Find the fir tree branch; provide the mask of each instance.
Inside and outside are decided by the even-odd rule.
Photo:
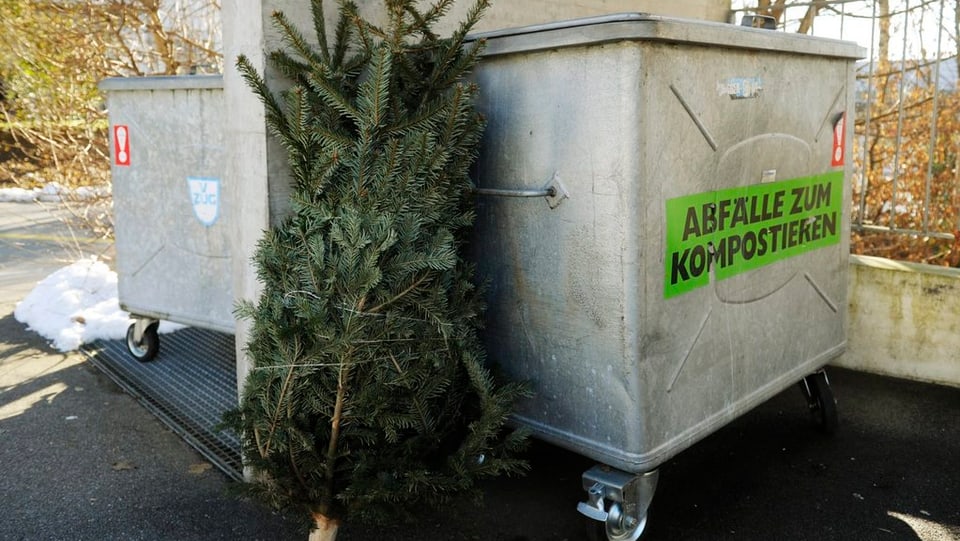
[[[295,82],[299,83],[303,83],[303,75],[310,70],[310,66],[306,63],[299,61],[284,51],[279,50],[269,52],[268,57],[270,62],[283,76]]]
[[[349,20],[352,27],[356,29],[360,48],[364,51],[368,51],[372,49],[374,44],[371,34],[375,29],[377,34],[381,36],[385,35],[382,30],[377,29],[369,22],[363,19],[360,15],[356,4],[351,1],[341,2],[341,10],[343,17]]]
[[[320,97],[326,104],[348,118],[355,123],[360,122],[360,114],[347,97],[343,95],[339,89],[324,75],[311,72],[307,77],[307,81],[309,85]]]
[[[362,118],[366,119],[361,128],[369,129],[373,132],[381,127],[387,119],[386,113],[388,109],[387,104],[390,98],[389,84],[391,73],[392,55],[388,47],[379,47],[374,53],[371,59],[371,68],[367,79],[360,87],[357,99],[358,111]]]
[[[367,313],[376,314],[380,312],[388,306],[398,301],[414,290],[418,287],[431,276],[431,272],[425,273],[417,280],[394,297],[367,311]]]
[[[306,479],[301,472],[292,446],[288,446],[288,453],[291,466],[297,480],[304,491],[310,491],[310,486]]]
[[[297,338],[293,338],[294,346],[293,362],[292,362],[282,385],[280,394],[277,398],[276,408],[270,420],[270,424],[266,441],[261,448],[261,458],[266,458],[272,450],[272,446],[273,438],[281,417],[281,410],[286,403],[286,399],[290,385],[293,380],[293,376],[297,367],[296,359],[300,357],[300,342]]]
[[[311,0],[311,10],[314,29],[316,33],[319,44],[320,54],[322,61],[328,65],[332,64],[331,58],[326,30],[325,16],[323,6],[323,0]]]
[[[314,49],[299,30],[292,24],[283,12],[277,11],[272,14],[272,18],[275,26],[282,32],[285,43],[314,69],[324,72],[327,72],[327,65],[324,58],[316,53]]]
[[[260,98],[266,109],[266,118],[272,130],[281,138],[286,137],[287,133],[283,109],[279,102],[274,96],[267,86],[266,83],[254,67],[249,58],[242,54],[237,57],[236,66],[243,79],[253,90],[256,95]]]
[[[407,11],[413,18],[415,22],[414,28],[428,41],[436,41],[437,37],[430,29],[440,18],[447,14],[454,3],[454,0],[440,0],[431,6],[428,11],[421,13],[412,5],[407,6]]]
[[[262,444],[258,428],[254,427],[252,431],[257,449],[261,458],[265,458],[268,456],[268,452]]]
[[[340,432],[347,386],[347,380],[349,376],[349,366],[342,359],[338,373],[337,392],[333,415],[330,420],[331,430],[326,456],[325,480],[327,489],[324,493],[325,497],[318,508],[323,515],[329,516],[335,495],[336,462]],[[352,355],[352,347],[346,354],[347,359]]]
[[[316,275],[314,265],[308,265],[309,276],[313,290],[317,292],[321,291],[320,285],[320,281]],[[300,228],[297,233],[303,246],[309,245],[309,241],[306,236],[305,232]],[[322,299],[317,295],[317,299],[322,301]]]
[[[420,422],[420,426],[424,429],[432,432],[434,424],[430,422],[426,409],[427,410],[420,396],[420,393],[414,392],[411,398],[415,410]],[[391,354],[390,357],[393,364],[399,375],[404,382],[407,388],[411,388],[406,373],[401,367],[395,357]]]
[[[342,69],[349,48],[351,35],[352,35],[351,29],[355,25],[353,17],[358,11],[356,4],[352,1],[341,1],[341,14],[337,24],[334,50],[330,64],[338,69]]]
[[[291,368],[325,368],[340,367],[341,363],[338,361],[329,363],[304,363],[264,366],[253,367],[252,371],[260,371],[277,370]],[[449,348],[445,348],[439,349],[421,351],[415,354],[411,354],[407,356],[410,360],[422,359],[423,356],[429,354],[438,354],[448,352]],[[390,356],[382,356],[380,357],[375,357],[362,361],[355,360],[350,363],[354,366],[377,363],[390,359]],[[444,340],[440,338],[434,338],[427,340],[418,338],[406,340],[396,340],[392,342],[412,342],[410,343],[439,342]],[[374,341],[355,341],[354,344],[379,344],[391,342],[392,341],[386,340]]]

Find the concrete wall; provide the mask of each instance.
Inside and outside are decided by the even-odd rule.
[[[628,12],[640,12],[721,22],[726,22],[731,13],[729,0],[521,0],[496,0],[487,11],[475,30],[482,31],[529,25],[597,15]],[[281,9],[294,21],[310,22],[309,1],[288,2],[274,1],[275,9]],[[453,29],[455,24],[462,20],[473,4],[472,0],[460,0],[452,9],[439,29],[444,32]],[[382,4],[382,0],[358,0],[358,4],[364,16],[373,21],[378,21]],[[336,19],[335,2],[328,2],[327,20],[331,23]],[[270,0],[262,0],[265,5]]]
[[[874,257],[852,256],[849,277],[848,351],[834,363],[839,366],[898,377],[960,386],[960,269],[956,269],[900,262]]]
[[[581,0],[577,1],[549,0],[500,0],[496,0],[476,29],[479,31],[506,28],[602,14],[629,12],[642,12],[665,15],[725,22],[730,14],[730,0]],[[451,12],[450,21],[460,21],[473,3],[468,0],[461,0]]]

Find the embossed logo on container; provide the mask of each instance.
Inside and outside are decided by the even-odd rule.
[[[204,225],[209,227],[216,223],[219,216],[220,204],[220,180],[213,178],[207,178],[187,177],[190,198],[195,216]]]

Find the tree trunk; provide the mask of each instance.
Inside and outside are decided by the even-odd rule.
[[[878,59],[880,68],[879,71],[884,72],[888,71],[889,63],[890,27],[890,5],[889,0],[879,0],[877,4],[878,11],[877,15],[879,27],[878,46]]]
[[[325,516],[321,514],[315,513],[313,517],[315,524],[308,537],[308,541],[335,541],[337,536],[339,525],[339,521]]]
[[[827,3],[823,0],[818,0],[809,6],[804,18],[802,19],[797,33],[802,34],[809,34],[813,29],[815,17],[818,15],[820,11]]]
[[[757,13],[763,15],[772,16],[777,22],[779,24],[784,13],[786,0],[778,0],[773,4],[771,4],[771,0],[759,0]]]
[[[954,37],[956,45],[960,45],[960,28],[960,1],[958,1],[955,6],[954,19]],[[955,57],[956,66],[958,71],[957,73],[960,73],[960,54]],[[959,77],[955,84],[956,88],[960,91],[960,79]]]

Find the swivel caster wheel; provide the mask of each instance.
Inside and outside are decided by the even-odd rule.
[[[577,510],[588,519],[587,536],[592,541],[639,541],[643,536],[647,527],[649,509],[656,487],[659,475],[657,469],[640,474],[632,474],[601,465],[597,465],[582,475],[583,486],[587,493],[587,501],[578,503]]]
[[[155,321],[146,325],[138,339],[137,334],[138,321],[128,327],[126,335],[126,343],[128,351],[132,357],[141,362],[151,362],[157,355],[160,347],[158,332],[159,322]]]
[[[809,409],[819,430],[826,434],[832,434],[836,432],[838,425],[838,412],[835,398],[825,371],[821,370],[801,380],[801,387],[807,400]]]

